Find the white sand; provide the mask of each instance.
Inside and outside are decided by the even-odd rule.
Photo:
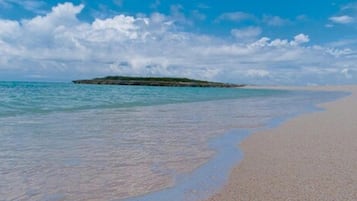
[[[342,99],[322,105],[327,111],[311,113],[300,116],[285,123],[277,128],[254,134],[248,138],[240,145],[244,153],[244,158],[232,172],[228,183],[222,190],[209,199],[209,201],[236,201],[240,200],[249,201],[299,201],[303,200],[344,201],[357,201],[357,86],[345,86],[341,87],[321,87],[317,89],[351,91],[352,95]]]

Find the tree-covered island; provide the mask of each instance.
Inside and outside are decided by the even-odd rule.
[[[90,79],[84,80],[74,80],[73,83],[78,84],[90,84],[113,85],[128,85],[151,86],[159,86],[182,87],[220,87],[225,88],[242,87],[246,85],[240,84],[235,84],[215,82],[205,81],[185,78],[165,77],[140,77],[118,76],[106,76],[108,77]]]

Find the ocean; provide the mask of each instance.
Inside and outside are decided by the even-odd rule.
[[[287,119],[302,113],[318,110],[316,104],[334,100],[347,94],[336,92],[322,92],[254,89],[240,88],[205,88],[126,86],[80,85],[68,83],[0,82],[0,201],[71,201],[75,200],[98,201],[137,200],[200,200],[221,186],[226,180],[230,169],[240,161],[243,156],[238,147],[239,142],[253,132],[275,126]]]

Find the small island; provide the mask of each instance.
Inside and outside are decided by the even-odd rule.
[[[234,84],[215,82],[204,81],[185,78],[163,77],[139,77],[117,76],[106,76],[108,77],[90,79],[86,80],[75,80],[71,82],[78,84],[88,84],[111,85],[127,85],[150,86],[159,86],[180,87],[218,87],[225,88],[242,87],[246,85],[240,84]]]

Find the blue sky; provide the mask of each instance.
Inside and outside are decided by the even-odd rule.
[[[291,85],[340,84],[357,83],[357,1],[339,0],[292,1],[274,0],[261,1],[255,0],[205,0],[180,1],[170,0],[108,0],[104,1],[86,0],[65,1],[49,0],[0,0],[0,80],[69,81],[73,79],[86,78],[109,75],[176,76],[227,82],[260,84],[287,84]]]

